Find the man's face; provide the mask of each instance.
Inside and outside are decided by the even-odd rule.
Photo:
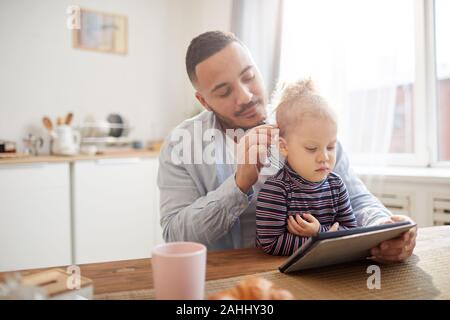
[[[247,129],[252,128],[264,122],[266,115],[266,98],[264,94],[262,79],[260,73],[246,49],[237,42],[233,42],[220,51],[197,65],[195,70],[197,79],[194,84],[197,91],[196,96],[202,105],[208,110],[214,112],[225,129],[232,128],[240,128]]]
[[[306,116],[297,127],[290,132],[284,141],[280,141],[280,146],[283,146],[280,151],[286,157],[288,162],[292,169],[305,179],[312,182],[319,182],[325,179],[334,168],[336,161],[336,149],[337,127],[335,123],[328,119]]]

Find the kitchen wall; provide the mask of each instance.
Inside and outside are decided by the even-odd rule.
[[[191,114],[195,102],[192,89],[185,74],[184,59],[186,49],[192,37],[206,30],[215,29],[230,30],[231,0],[83,0],[79,1],[59,0],[0,0],[0,138],[18,142],[21,149],[22,139],[30,132],[45,136],[41,121],[43,115],[49,115],[54,119],[71,111],[75,113],[74,124],[79,124],[87,114],[93,114],[97,119],[102,119],[112,112],[120,113],[127,117],[134,129],[129,136],[143,140],[161,138],[167,134],[171,128]],[[85,8],[126,15],[128,19],[128,54],[124,56],[72,49],[72,32],[66,28],[66,8],[70,5],[78,5]]]

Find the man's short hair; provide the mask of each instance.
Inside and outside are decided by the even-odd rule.
[[[185,58],[187,72],[190,80],[193,84],[197,79],[195,69],[197,65],[211,56],[220,51],[228,45],[233,42],[241,43],[239,39],[231,32],[217,31],[209,31],[204,33],[203,33],[196,37],[191,41],[186,54],[186,60]]]

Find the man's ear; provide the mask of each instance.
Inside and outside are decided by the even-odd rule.
[[[212,110],[206,101],[203,97],[199,92],[195,92],[195,96],[197,99],[201,104],[207,111],[212,111]]]
[[[287,158],[288,154],[288,149],[286,140],[282,137],[279,137],[279,150],[283,157]]]

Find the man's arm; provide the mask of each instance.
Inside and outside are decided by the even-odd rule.
[[[338,141],[337,155],[335,171],[342,179],[348,191],[351,205],[357,221],[358,226],[365,226],[376,225],[390,220],[390,216],[392,215],[378,199],[368,191],[363,182],[359,179],[354,171],[350,167],[348,158],[343,150],[342,146]]]
[[[185,164],[175,164],[172,160],[172,154],[173,146],[169,142],[162,147],[159,159],[158,184],[160,191],[160,203],[161,223],[163,230],[163,238],[167,241],[193,241],[202,243],[209,246],[228,233],[239,216],[248,207],[249,197],[236,186],[234,175],[226,179],[217,189],[202,195],[196,185]]]

